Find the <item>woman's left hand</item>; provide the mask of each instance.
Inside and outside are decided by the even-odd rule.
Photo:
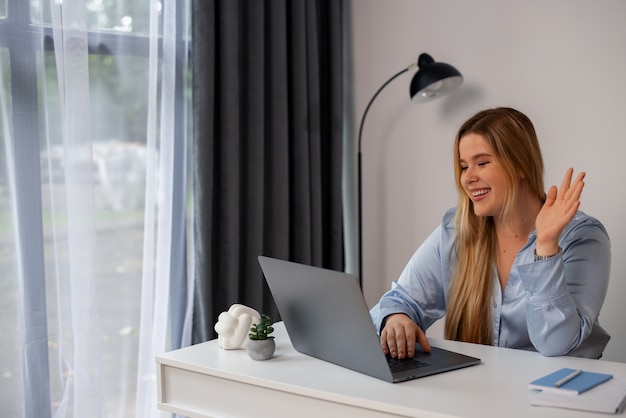
[[[558,240],[562,231],[571,220],[580,206],[580,198],[584,185],[583,180],[585,176],[584,172],[579,173],[572,183],[573,172],[573,168],[569,168],[566,173],[560,188],[558,191],[556,186],[551,186],[547,194],[546,200],[537,217],[535,222],[535,226],[537,234],[536,251],[537,255],[551,255],[555,254],[559,251]]]

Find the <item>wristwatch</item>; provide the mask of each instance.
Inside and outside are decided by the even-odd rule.
[[[534,252],[534,261],[539,261],[548,259],[553,257],[559,254],[562,250],[560,246],[559,246],[558,250],[555,254],[549,255],[537,255],[536,250]]]

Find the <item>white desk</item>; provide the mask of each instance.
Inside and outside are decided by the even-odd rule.
[[[158,368],[158,409],[193,417],[372,417],[391,416],[426,417],[573,417],[611,416],[555,408],[533,407],[528,404],[527,382],[562,367],[567,367],[610,373],[617,377],[626,377],[626,364],[568,357],[546,358],[537,353],[435,339],[430,340],[432,345],[449,349],[482,359],[483,364],[411,381],[394,384],[385,382],[299,353],[294,350],[282,323],[277,323],[275,335],[277,348],[274,358],[266,361],[251,360],[243,350],[221,350],[215,340],[167,353],[156,358]]]

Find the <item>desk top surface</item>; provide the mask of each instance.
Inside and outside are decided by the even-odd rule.
[[[221,350],[215,340],[156,356],[160,365],[175,367],[243,383],[335,402],[357,405],[400,415],[442,417],[446,416],[463,417],[519,416],[524,417],[589,417],[595,415],[580,411],[530,406],[528,402],[528,382],[563,367],[610,373],[617,377],[626,378],[626,364],[569,357],[545,357],[535,352],[509,349],[437,339],[429,339],[432,345],[480,358],[483,364],[400,383],[393,384],[334,365],[297,352],[293,347],[282,323],[276,323],[275,328],[276,353],[272,359],[265,361],[255,361],[248,357],[244,350]]]

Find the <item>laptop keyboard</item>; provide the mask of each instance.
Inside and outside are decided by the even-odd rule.
[[[422,367],[428,366],[429,364],[412,358],[400,359],[394,358],[388,355],[387,359],[390,369],[392,373],[405,371],[407,370],[411,370]]]

